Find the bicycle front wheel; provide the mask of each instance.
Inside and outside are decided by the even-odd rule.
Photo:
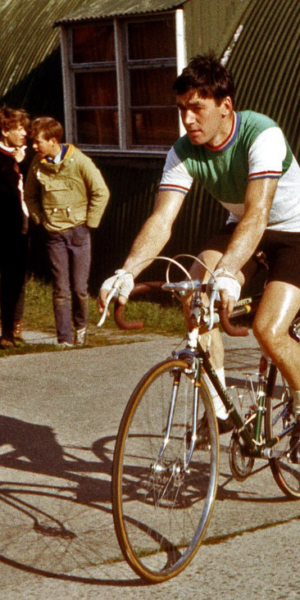
[[[293,462],[293,450],[296,450],[298,443],[293,436],[293,432],[289,432],[282,436],[283,432],[288,431],[294,421],[292,410],[292,397],[288,386],[277,368],[273,363],[270,368],[267,387],[266,416],[266,440],[268,441],[277,436],[279,440],[274,449],[274,452],[279,454],[278,458],[273,458],[269,459],[270,466],[275,480],[284,494],[293,499],[300,499],[300,464]]]
[[[213,508],[217,487],[219,451],[217,425],[214,410],[204,380],[199,387],[195,381],[195,371],[186,360],[169,359],[152,368],[142,379],[134,391],[125,410],[120,426],[115,448],[112,485],[113,495],[113,510],[116,532],[124,557],[137,574],[148,582],[159,583],[177,575],[186,567],[197,551],[205,534]],[[190,432],[195,394],[199,394],[198,420],[206,413],[207,433],[205,441],[190,454]]]

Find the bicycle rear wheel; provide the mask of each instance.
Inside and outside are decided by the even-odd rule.
[[[219,451],[217,425],[214,411],[205,382],[199,387],[195,382],[195,372],[186,360],[169,359],[155,366],[142,379],[134,391],[125,410],[120,426],[115,447],[112,488],[113,496],[113,512],[116,532],[124,557],[137,574],[150,583],[159,583],[177,575],[186,567],[197,551],[205,534],[213,508],[217,487]],[[187,433],[192,421],[193,399],[196,388],[200,389],[198,419],[202,417],[205,410],[207,418],[208,439],[201,447],[194,450],[189,466],[185,468],[190,444],[187,440]],[[171,402],[176,394],[176,400],[168,442],[164,447]]]
[[[293,424],[294,420],[292,412],[292,397],[288,386],[277,368],[272,363],[269,373],[267,387],[266,414],[266,442],[279,435]],[[293,437],[293,431],[281,437],[283,438],[275,445],[275,452],[280,452],[281,456],[277,458],[273,458],[269,459],[270,466],[275,480],[284,494],[293,499],[300,499],[300,464],[292,462],[291,453],[296,443]]]

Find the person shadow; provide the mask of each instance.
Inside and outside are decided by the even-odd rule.
[[[23,421],[11,417],[0,415],[0,520],[2,524],[0,531],[0,562],[44,577],[55,577],[64,580],[115,586],[144,585],[140,580],[129,575],[112,578],[107,562],[120,553],[116,537],[112,536],[111,475],[115,435],[103,437],[94,442],[91,447],[72,446],[62,447],[58,442],[52,427]],[[103,538],[109,529],[109,536],[103,544]]]
[[[56,439],[53,431],[50,426],[39,425],[27,422],[21,421],[15,418],[4,416],[0,416],[0,447],[2,447],[2,452],[0,455],[0,464],[13,467],[15,462],[18,461],[18,467],[23,466],[19,463],[23,463],[24,469],[30,468],[44,472],[53,472],[62,471],[64,467],[63,451]]]
[[[34,475],[43,475],[60,478],[76,483],[76,494],[77,500],[87,503],[94,501],[101,502],[111,501],[110,485],[106,478],[111,472],[112,453],[107,453],[106,438],[97,442],[97,452],[92,448],[74,448],[74,452],[67,452],[58,442],[52,428],[48,426],[27,422],[11,417],[0,415],[0,466],[30,473]],[[85,460],[80,457],[83,451],[91,451],[98,460]],[[105,475],[105,482],[89,476],[94,474]],[[114,437],[109,442],[114,444]]]

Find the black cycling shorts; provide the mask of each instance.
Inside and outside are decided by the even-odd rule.
[[[262,251],[266,256],[269,269],[267,277],[267,281],[280,281],[291,284],[300,288],[300,232],[287,232],[270,230],[266,230],[258,246],[256,251]],[[205,249],[213,250],[217,250],[224,253],[228,245],[229,241],[236,226],[235,222],[227,225],[209,241]]]

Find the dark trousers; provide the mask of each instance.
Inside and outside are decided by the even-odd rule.
[[[72,321],[76,330],[86,327],[88,316],[88,283],[91,261],[91,241],[89,228],[85,224],[62,232],[47,232],[46,242],[48,255],[50,262],[54,285],[53,292],[53,302],[57,333],[58,342],[66,341],[73,344]]]
[[[12,339],[13,335],[14,322],[23,318],[25,291],[25,284],[27,268],[28,248],[28,236],[23,234],[12,234],[8,237],[2,235],[0,241],[0,267],[1,275],[0,298],[1,318],[2,336],[8,339]]]

